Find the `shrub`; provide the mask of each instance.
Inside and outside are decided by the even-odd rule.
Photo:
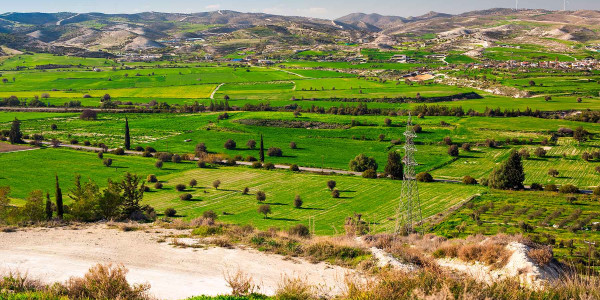
[[[375,160],[375,159],[371,157],[367,157],[367,156],[363,154],[360,154],[350,161],[349,166],[350,170],[357,172],[363,172],[369,169],[375,170],[375,172],[378,168],[378,165]]]
[[[453,144],[453,143],[450,137],[447,136],[443,138],[443,143],[449,146]]]
[[[571,184],[564,184],[566,185],[562,185],[559,189],[559,192],[563,194],[572,194],[579,193],[579,189],[575,186]]]
[[[161,160],[157,160],[155,163],[155,167],[159,169],[162,169],[163,165],[163,161]]]
[[[113,161],[111,158],[107,158],[103,160],[103,164],[107,167],[110,167],[112,165]]]
[[[463,177],[462,182],[463,184],[472,185],[477,184],[477,180],[472,177],[468,175]]]
[[[526,159],[528,159],[530,156],[530,154],[528,150],[526,149],[522,149],[518,152],[521,157],[521,158]]]
[[[450,145],[448,149],[448,153],[450,156],[457,157],[459,156],[459,149],[457,145]]]
[[[170,217],[175,217],[177,212],[176,211],[174,208],[167,208],[166,210],[165,208],[164,214],[165,216]]]
[[[297,208],[301,208],[303,204],[303,202],[300,195],[296,195],[294,201],[294,207]]]
[[[179,196],[181,200],[187,201],[192,199],[194,197],[191,194],[187,193],[183,194],[182,194]]]
[[[542,158],[540,157],[545,157],[547,152],[546,151],[546,150],[540,147],[539,147],[535,149],[534,154],[539,157]]]
[[[101,151],[99,152],[98,152],[97,156],[99,159],[103,159],[103,152]]]
[[[545,185],[544,189],[545,191],[556,192],[558,191],[558,187],[554,184],[549,184]]]
[[[256,145],[256,141],[252,139],[250,141],[249,139],[246,145],[249,149],[255,149]]]
[[[254,162],[258,160],[253,156],[247,156],[245,159],[245,161],[250,162]]]
[[[461,147],[464,151],[471,151],[471,145],[468,143],[463,143]]]
[[[257,169],[262,168],[262,163],[258,161],[254,161],[252,164],[252,168],[253,168]]]
[[[147,292],[151,286],[147,285],[129,285],[126,277],[128,270],[122,266],[114,266],[110,264],[104,265],[99,264],[89,269],[83,278],[72,278],[67,281],[65,285],[65,289],[67,294],[65,298],[72,299],[127,299],[136,300],[149,299],[150,297]]]
[[[268,162],[266,163],[265,163],[263,167],[265,167],[263,168],[267,170],[271,170],[275,169],[275,165],[273,163],[269,162]]]
[[[243,195],[247,195],[249,192],[249,188],[247,187],[245,187],[242,192]]]
[[[340,191],[336,189],[335,188],[332,192],[332,197],[335,198],[339,198],[340,196]]]
[[[218,189],[221,184],[221,181],[219,180],[215,180],[216,181],[213,181],[212,185],[215,189],[219,190]]]
[[[543,190],[543,186],[541,184],[537,183],[532,183],[530,187],[531,190],[536,191],[541,191]]]
[[[377,178],[377,172],[375,170],[369,169],[367,170],[366,170],[362,173],[362,177],[364,178],[375,179]]]
[[[57,130],[57,125],[55,124],[51,124],[50,128],[51,126],[51,130]]]
[[[152,174],[151,174],[147,176],[147,182],[154,183],[156,183],[158,181],[156,175]]]
[[[290,227],[288,231],[290,235],[294,235],[302,237],[305,237],[310,236],[310,232],[307,226],[306,226],[302,224],[297,224],[297,225]]]
[[[204,219],[209,219],[214,221],[215,220],[218,218],[217,214],[212,210],[207,210],[209,211],[204,211],[202,216],[203,216]]]
[[[157,182],[154,186],[155,189],[161,189],[163,188],[163,184],[159,182]]]
[[[122,148],[118,148],[114,150],[113,153],[113,154],[118,155],[123,155],[125,154],[125,150]]]
[[[432,182],[434,181],[432,175],[426,172],[421,172],[416,175],[416,180],[420,182]]]
[[[336,181],[332,180],[328,180],[330,181],[327,181],[327,185],[330,190],[333,191],[333,190],[336,186],[337,185]]]
[[[290,142],[290,149],[297,149],[297,144],[294,142]]]
[[[271,157],[281,157],[282,155],[282,150],[279,148],[274,147],[270,147],[267,151],[267,155]]]
[[[184,184],[177,184],[175,187],[176,190],[180,192],[185,190],[186,189],[186,185]]]
[[[544,248],[535,249],[531,249],[527,254],[536,264],[543,267],[544,266],[548,265],[553,259],[553,252],[551,247],[542,247]]]
[[[267,215],[272,213],[270,205],[266,204],[262,204],[264,205],[260,205],[257,210],[259,212],[257,213],[263,214],[265,219],[267,219]]]
[[[422,127],[419,125],[414,125],[413,128],[414,132],[417,133],[421,133],[422,131]]]
[[[258,191],[256,194],[256,199],[261,202],[266,200],[266,196],[265,192],[261,191]]]
[[[177,154],[173,154],[175,155],[172,155],[171,160],[173,163],[180,163],[181,161],[181,156]]]
[[[548,170],[548,175],[552,176],[553,177],[557,177],[559,174],[559,172],[555,169],[552,168]]]
[[[299,166],[295,164],[293,164],[290,166],[290,170],[294,172],[296,172],[300,171]]]
[[[196,186],[197,186],[197,180],[193,179],[191,179],[189,183],[189,186],[193,188]]]
[[[207,166],[206,162],[202,161],[198,161],[197,163],[197,167],[200,168],[206,168]]]
[[[225,149],[232,150],[236,148],[236,146],[237,146],[235,141],[231,139],[229,139],[225,142],[224,147]]]
[[[82,112],[79,117],[82,120],[95,120],[97,119],[97,115],[96,111],[95,111],[88,109]]]

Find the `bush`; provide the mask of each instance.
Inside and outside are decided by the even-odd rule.
[[[330,181],[327,181],[327,185],[330,190],[333,191],[333,190],[336,186],[337,185],[336,181],[332,180],[328,180]]]
[[[416,175],[416,180],[420,182],[432,182],[434,181],[432,175],[426,172],[421,172]]]
[[[165,216],[170,217],[175,217],[177,212],[176,211],[174,208],[167,208],[166,210],[165,208],[164,214]]]
[[[294,235],[302,237],[306,237],[310,236],[310,232],[307,226],[306,226],[302,224],[298,224],[289,228],[288,232],[290,235]]]
[[[197,186],[197,180],[193,179],[191,179],[189,183],[189,186],[193,188],[196,186]]]
[[[217,214],[212,210],[207,210],[209,211],[204,211],[202,215],[204,219],[209,219],[214,221],[215,220],[218,218]]]
[[[332,197],[335,198],[339,198],[340,196],[340,191],[338,189],[334,189],[332,192]]]
[[[543,186],[541,184],[537,183],[532,183],[530,187],[531,190],[536,191],[541,191],[543,190]]]
[[[555,169],[552,168],[548,170],[548,175],[552,176],[553,177],[557,177],[559,174],[559,172]]]
[[[255,162],[258,160],[253,156],[247,156],[245,159],[245,161],[250,162]]]
[[[96,111],[91,110],[87,109],[82,112],[79,117],[82,120],[95,120],[97,119],[97,115]]]
[[[453,144],[453,143],[450,137],[447,136],[443,138],[443,143],[449,146]]]
[[[185,190],[186,189],[186,185],[184,184],[177,184],[175,187],[176,190],[180,192]]]
[[[448,153],[450,156],[457,157],[459,156],[459,149],[457,145],[450,145],[448,149]]]
[[[562,185],[559,189],[559,192],[563,194],[572,194],[579,193],[579,189],[575,186],[571,184],[564,184],[566,185]]]
[[[173,163],[180,163],[181,161],[181,156],[177,154],[173,154],[175,155],[172,155],[171,160]]]
[[[107,158],[103,160],[103,164],[107,167],[110,167],[112,165],[113,161],[111,158]]]
[[[297,144],[294,142],[290,142],[290,149],[297,149]]]
[[[159,169],[162,169],[163,165],[163,161],[161,160],[157,160],[155,163],[155,167]]]
[[[375,170],[375,172],[378,168],[378,166],[374,158],[370,157],[368,157],[364,154],[360,154],[350,161],[349,166],[350,170],[357,172],[363,172],[369,169]]]
[[[98,152],[97,156],[99,159],[103,159],[103,155],[104,155],[102,151]]]
[[[556,192],[558,191],[558,187],[554,184],[549,184],[545,185],[544,189],[545,191]]]
[[[218,189],[221,184],[221,181],[219,180],[215,180],[216,181],[213,181],[212,185],[215,189],[219,190]]]
[[[536,149],[534,153],[535,155],[541,158],[541,157],[545,157],[547,152],[546,151],[546,150],[540,147],[536,148]]]
[[[154,183],[156,183],[158,181],[156,175],[152,174],[151,174],[147,176],[147,182]]]
[[[462,182],[463,184],[472,185],[477,184],[477,180],[472,177],[468,175],[463,177]]]
[[[254,161],[252,164],[252,168],[253,168],[257,169],[262,168],[262,163],[258,161]]]
[[[269,162],[268,162],[264,164],[264,169],[268,170],[272,170],[275,169],[275,165],[273,163]]]
[[[256,199],[261,202],[266,200],[266,196],[265,192],[261,191],[258,191],[256,194]]]
[[[206,162],[202,161],[198,161],[197,163],[197,167],[200,168],[206,168],[207,166]]]
[[[303,204],[303,202],[300,195],[296,195],[294,201],[294,207],[297,208],[301,208]]]
[[[419,125],[414,125],[413,128],[414,132],[417,133],[421,133],[422,131],[422,127]]]
[[[527,254],[536,264],[542,267],[548,265],[553,259],[553,252],[551,247],[542,247],[544,248],[535,249],[531,249]]]
[[[57,130],[57,125],[55,124],[51,124],[50,128],[51,126],[51,130]]]
[[[299,166],[295,164],[292,164],[290,167],[290,171],[296,172],[300,171]]]
[[[65,299],[127,299],[136,300],[149,299],[150,297],[147,292],[151,286],[147,285],[129,285],[126,277],[128,270],[121,266],[114,266],[110,264],[104,265],[99,264],[89,269],[83,278],[71,278],[65,284],[64,289],[67,294]],[[42,296],[41,298],[47,299]]]
[[[161,189],[163,188],[163,184],[159,182],[157,182],[154,186],[155,189]]]
[[[247,187],[245,187],[242,192],[243,195],[247,195],[249,192],[249,188]]]
[[[279,148],[274,147],[270,147],[267,152],[267,155],[271,157],[281,157],[282,155],[282,150]]]
[[[257,213],[263,214],[265,219],[267,219],[267,215],[272,213],[270,205],[266,204],[262,204],[264,205],[260,205],[257,210],[259,212]]]
[[[182,194],[179,196],[181,200],[187,201],[192,199],[194,197],[191,194],[187,193],[183,194]]]
[[[377,178],[377,172],[375,170],[369,169],[367,170],[366,170],[362,173],[362,177],[364,178],[375,179]]]
[[[249,139],[246,145],[249,149],[255,149],[256,145],[256,141],[252,139],[250,141]]]
[[[235,141],[231,139],[229,139],[225,142],[224,147],[225,149],[232,150],[236,148],[236,146],[237,146]]]
[[[465,151],[471,151],[471,145],[468,143],[463,143],[461,148]]]

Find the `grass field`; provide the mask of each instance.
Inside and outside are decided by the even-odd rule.
[[[395,213],[400,195],[401,181],[364,179],[352,176],[335,176],[295,173],[286,170],[274,171],[255,170],[247,167],[224,167],[216,169],[198,169],[193,162],[167,163],[163,169],[155,169],[153,159],[133,156],[122,156],[106,155],[114,160],[113,167],[105,168],[95,154],[63,149],[45,149],[14,153],[0,153],[0,165],[12,171],[0,177],[0,186],[11,186],[11,197],[23,199],[33,189],[54,192],[54,174],[58,174],[65,195],[73,186],[75,174],[81,174],[83,182],[90,179],[105,187],[108,177],[118,181],[126,171],[137,174],[144,178],[149,174],[155,174],[165,186],[163,190],[152,190],[145,195],[144,201],[154,207],[160,212],[169,207],[175,208],[180,216],[189,219],[199,217],[206,209],[218,212],[220,220],[231,223],[252,224],[263,229],[274,226],[286,228],[299,223],[308,224],[308,217],[314,217],[317,234],[330,234],[342,232],[345,217],[360,213],[373,224],[375,231],[390,229],[394,222],[387,219]],[[432,183],[420,185],[420,195],[424,217],[436,214],[484,190],[480,187],[455,184]],[[264,219],[256,211],[258,205],[254,194],[260,190],[267,194],[266,203],[272,206],[273,213],[269,219]],[[179,183],[188,184],[191,179],[198,180],[198,187],[185,190],[195,197],[189,201],[180,200],[174,186]],[[338,199],[333,199],[326,185],[327,180],[335,180],[342,196]],[[305,208],[297,209],[292,206],[295,195],[301,195]],[[212,182],[218,179],[223,183],[217,191],[212,187]],[[250,187],[250,195],[240,194],[244,187]],[[16,199],[15,204],[23,203]]]

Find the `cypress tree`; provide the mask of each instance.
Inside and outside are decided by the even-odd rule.
[[[56,191],[55,197],[56,199],[57,213],[58,218],[62,220],[63,218],[64,211],[63,208],[63,204],[62,193],[61,189],[59,185],[59,180],[57,175],[55,175],[56,183],[55,187]]]
[[[46,218],[49,222],[52,218],[53,213],[52,210],[52,204],[51,202],[49,193],[47,191],[46,196],[46,206],[45,210],[46,214]]]
[[[501,189],[522,189],[525,176],[522,164],[521,157],[516,150],[513,150],[510,155],[507,161],[503,163],[500,167],[495,169],[490,176],[489,180],[489,184],[492,188]]]
[[[9,132],[9,140],[11,144],[19,144],[23,143],[22,137],[22,133],[20,129],[20,126],[21,122],[16,118],[15,118],[12,123],[11,128]]]
[[[128,119],[126,117],[125,128],[125,149],[129,150],[131,149],[130,136],[130,131],[128,123]]]
[[[263,136],[261,133],[260,140],[260,154],[259,152],[260,158],[260,162],[263,162],[264,164],[264,147]]]
[[[403,166],[401,162],[401,158],[400,154],[396,151],[392,151],[388,153],[388,159],[387,163],[385,167],[385,173],[391,177],[393,179],[403,179]]]

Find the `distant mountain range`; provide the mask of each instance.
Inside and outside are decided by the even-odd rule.
[[[108,51],[112,52],[160,49],[168,46],[170,41],[185,39],[204,39],[210,50],[228,50],[226,45],[239,46],[244,40],[260,48],[289,45],[308,46],[334,44],[340,40],[354,40],[366,37],[388,41],[403,37],[430,34],[446,36],[475,34],[484,39],[499,40],[520,35],[544,37],[575,41],[587,41],[600,40],[600,11],[584,11],[568,12],[537,10],[490,9],[454,15],[433,12],[415,17],[384,16],[379,14],[354,13],[334,20],[229,11],[218,11],[186,14],[149,12],[134,14],[74,13],[5,13],[0,15],[0,44],[17,49],[57,52],[87,51],[91,52]],[[190,50],[185,47],[179,51]]]

